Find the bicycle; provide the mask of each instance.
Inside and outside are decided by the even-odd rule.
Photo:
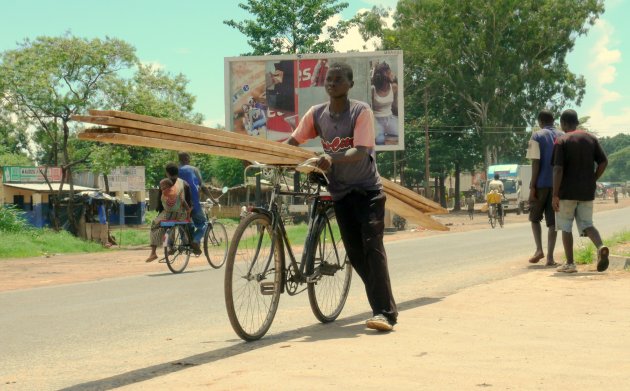
[[[502,194],[492,192],[487,195],[488,208],[488,212],[489,222],[493,230],[498,222],[501,228],[503,228],[504,222],[504,214],[505,208],[499,208],[502,204]],[[499,209],[501,209],[501,213],[498,213]]]
[[[280,295],[285,292],[292,296],[307,290],[311,309],[318,320],[323,323],[332,322],[340,315],[348,295],[352,274],[352,268],[345,253],[334,214],[332,199],[330,195],[321,191],[321,187],[327,185],[327,178],[321,170],[311,165],[315,160],[310,159],[298,166],[270,166],[255,164],[245,169],[246,178],[248,169],[258,168],[268,175],[273,185],[268,207],[256,207],[241,221],[234,234],[228,254],[224,286],[226,306],[231,326],[239,337],[246,341],[257,340],[264,336],[271,326],[278,307]],[[302,196],[310,203],[308,229],[301,258],[298,262],[291,246],[280,211],[279,196]],[[288,191],[287,175],[294,171],[306,173],[305,192]]]
[[[190,220],[182,221],[167,220],[160,222],[160,226],[165,229],[163,245],[164,249],[164,258],[159,262],[164,262],[172,273],[177,274],[183,272],[189,263],[190,255],[195,253],[192,247],[193,238],[191,229],[192,225]],[[210,212],[214,204],[210,199],[208,201],[200,203],[206,215],[208,222],[204,227],[204,254],[210,266],[216,269],[220,268],[225,262],[227,256],[228,242],[227,232],[224,225],[218,221],[215,217],[211,217]],[[227,188],[223,188],[223,194],[227,193]]]
[[[200,202],[205,215],[207,222],[205,229],[203,243],[203,252],[210,266],[216,269],[220,268],[225,262],[227,258],[229,242],[226,228],[216,217],[211,216],[211,211],[215,203],[210,199],[208,199],[204,202]],[[221,209],[221,205],[218,202],[221,196],[227,192],[227,186],[222,189],[223,194],[217,199],[216,198],[217,204]]]

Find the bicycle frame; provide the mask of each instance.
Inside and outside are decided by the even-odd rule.
[[[320,224],[320,219],[324,218],[328,229],[332,231],[328,217],[327,212],[332,206],[332,199],[329,195],[321,194],[321,184],[317,183],[314,192],[298,192],[281,190],[281,183],[274,183],[268,208],[256,207],[252,208],[253,212],[265,214],[271,218],[271,235],[272,247],[269,255],[265,263],[262,275],[265,275],[273,263],[273,257],[277,239],[281,240],[289,255],[290,267],[283,265],[283,273],[287,273],[292,266],[295,273],[292,277],[298,285],[317,281],[319,276],[307,268],[313,257],[315,249],[311,248],[312,236],[316,233],[315,224]],[[278,197],[283,195],[292,196],[299,196],[311,199],[310,204],[308,229],[300,262],[298,263],[289,239],[277,200]],[[279,166],[276,173],[277,177],[282,176],[287,170],[296,168]],[[262,239],[261,234],[254,259],[257,259]],[[292,295],[299,293],[296,288],[293,292],[289,288],[288,293]],[[250,277],[254,263],[252,263],[247,273]],[[281,291],[285,292],[286,278]],[[335,253],[338,254],[337,246],[333,244]],[[249,167],[259,167],[257,164]],[[276,238],[279,232],[280,238]]]

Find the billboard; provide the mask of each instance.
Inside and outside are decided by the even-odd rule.
[[[402,51],[382,51],[376,52],[286,55],[233,57],[225,58],[225,97],[226,129],[236,132],[275,141],[285,141],[299,123],[300,119],[312,105],[329,101],[324,85],[328,65],[334,62],[345,62],[353,68],[354,87],[349,91],[349,98],[367,102],[375,113],[375,142],[377,151],[404,150],[404,115],[403,60]],[[316,151],[322,151],[319,139],[314,139],[301,146]]]

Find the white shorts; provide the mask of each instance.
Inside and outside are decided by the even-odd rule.
[[[575,219],[580,234],[582,234],[585,229],[593,226],[592,215],[593,217],[593,201],[561,200],[560,199],[559,211],[555,213],[555,220],[556,230],[572,233],[573,220]]]

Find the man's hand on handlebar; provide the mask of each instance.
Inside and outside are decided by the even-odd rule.
[[[329,154],[324,154],[319,156],[317,162],[315,163],[317,167],[323,170],[324,171],[328,171],[329,169],[332,165],[332,158]]]

